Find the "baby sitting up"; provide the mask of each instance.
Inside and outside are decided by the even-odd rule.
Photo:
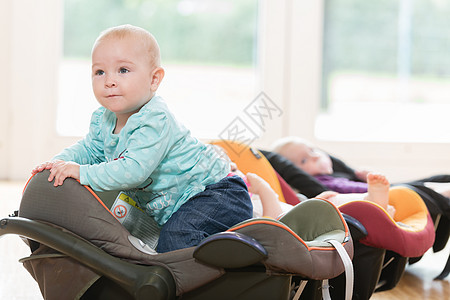
[[[252,207],[245,183],[239,176],[229,176],[229,162],[216,156],[209,146],[200,142],[174,117],[163,98],[156,94],[165,73],[161,65],[160,49],[156,40],[148,31],[130,24],[107,29],[97,38],[92,51],[92,84],[94,94],[101,107],[93,113],[89,132],[85,138],[65,149],[51,160],[36,166],[31,172],[35,174],[46,169],[51,170],[49,179],[56,187],[63,184],[66,178],[73,178],[97,191],[120,190],[135,200],[142,209],[160,225],[161,231],[157,251],[164,252],[195,246],[207,236],[220,232],[252,216]]]

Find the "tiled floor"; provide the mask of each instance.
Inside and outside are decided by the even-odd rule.
[[[412,266],[408,266],[404,275],[397,287],[392,290],[380,293],[376,293],[371,299],[378,300],[401,300],[405,299],[414,300],[425,299],[429,300],[450,299],[450,277],[443,281],[433,281],[432,278],[441,272],[450,251],[450,242],[444,251],[434,254],[428,251],[422,260]],[[42,296],[36,283],[29,274],[18,261],[18,259],[28,256],[29,252],[28,248],[18,236],[11,235],[0,238],[0,299],[35,300],[41,300]],[[8,183],[0,182],[0,219],[11,213],[19,207],[20,196],[24,182]]]

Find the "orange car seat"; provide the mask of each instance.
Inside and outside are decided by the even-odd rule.
[[[281,202],[286,202],[284,195],[281,188],[280,183],[276,174],[269,161],[256,149],[242,143],[228,140],[215,140],[210,142],[211,144],[222,147],[232,162],[236,163],[240,171],[241,171],[245,174],[249,172],[255,173],[269,183],[272,188],[278,195]]]

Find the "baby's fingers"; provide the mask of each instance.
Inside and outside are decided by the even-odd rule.
[[[35,174],[40,172],[46,169],[50,169],[51,168],[51,164],[50,162],[47,162],[43,163],[35,167],[31,172],[33,174]]]
[[[36,168],[32,169],[31,174],[34,174],[32,175],[39,173],[41,171],[40,168],[41,167],[34,167]]]
[[[50,174],[48,180],[50,182],[54,180],[54,184],[52,184],[56,187],[63,184],[64,180],[67,177],[63,175],[63,170],[61,170],[61,167],[56,165],[57,166],[53,166],[50,170]]]
[[[59,176],[55,176],[54,187],[55,185],[55,187],[63,184],[66,177],[67,176],[65,176],[61,174],[57,175]]]
[[[53,185],[56,187],[63,184],[64,180],[66,177],[56,170],[52,169],[49,177],[48,180],[50,182],[54,180],[54,181]]]
[[[65,179],[70,176],[67,166],[65,163],[54,164],[53,166],[50,170],[50,175],[48,179],[50,182],[54,179],[54,186],[56,187],[63,184]]]
[[[55,175],[56,171],[53,169],[50,169],[50,174],[48,178],[49,183],[50,182],[53,181],[54,177],[55,179]]]

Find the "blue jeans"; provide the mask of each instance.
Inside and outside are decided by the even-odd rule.
[[[235,224],[248,219],[252,217],[253,208],[246,185],[240,177],[236,176],[231,176],[223,179],[217,183],[207,186],[205,190],[192,197],[176,211],[162,227],[157,248],[158,253],[166,252],[198,245],[203,239],[215,233],[225,231]]]

